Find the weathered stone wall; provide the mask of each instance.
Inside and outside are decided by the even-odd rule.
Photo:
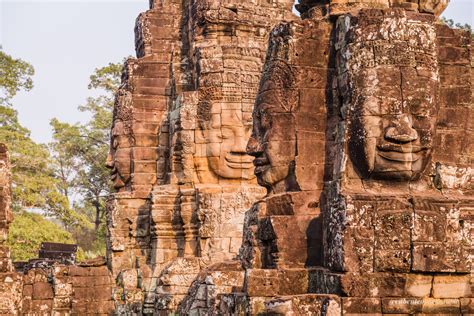
[[[450,0],[300,0],[296,7],[301,14],[303,18],[305,18],[313,14],[312,10],[316,7],[324,7],[329,14],[333,16],[350,13],[356,16],[359,10],[368,9],[377,9],[400,8],[404,10],[433,14],[438,17],[446,8]]]
[[[327,228],[325,255],[326,266],[333,271],[344,272],[341,281],[342,294],[351,298],[343,299],[343,312],[349,313],[412,312],[442,312],[454,314],[466,313],[471,307],[472,236],[472,219],[469,214],[473,204],[470,181],[458,180],[472,178],[472,161],[466,164],[469,155],[464,144],[465,136],[457,133],[461,130],[468,130],[466,122],[451,115],[447,124],[446,111],[457,109],[469,118],[468,104],[472,105],[470,75],[470,33],[450,30],[447,26],[437,25],[434,16],[400,10],[360,11],[355,22],[350,16],[340,17],[338,23],[337,53],[338,63],[338,89],[343,101],[341,105],[342,117],[337,123],[343,130],[335,146],[340,145],[338,162],[333,167],[334,181],[326,186]],[[447,73],[454,67],[468,80],[455,84],[456,75]],[[462,99],[446,98],[446,91],[454,91]],[[456,167],[456,177],[439,171]],[[459,137],[459,145],[445,139]]]
[[[169,113],[169,156],[164,156],[168,170],[168,185],[157,186],[153,191],[152,219],[163,219],[162,205],[163,189],[169,202],[172,187],[176,191],[177,225],[164,231],[156,230],[156,242],[160,247],[160,240],[167,239],[172,243],[171,248],[164,243],[156,252],[157,257],[155,271],[159,273],[157,283],[157,308],[175,310],[200,270],[213,263],[231,259],[237,256],[241,241],[244,214],[254,201],[263,196],[265,190],[256,184],[251,157],[246,154],[246,147],[251,129],[251,114],[265,54],[266,41],[272,24],[286,16],[291,16],[290,3],[284,2],[273,5],[263,4],[259,7],[252,3],[195,1],[191,6],[187,31],[190,49],[184,53],[189,61],[188,76],[193,80],[190,90],[178,95]],[[159,235],[169,236],[171,230],[174,240]]]
[[[67,266],[56,264],[54,265],[31,269],[21,276],[23,285],[21,294],[22,298],[21,303],[17,310],[19,314],[59,314],[63,315],[78,314],[84,315],[88,314],[103,315],[110,315],[115,309],[112,293],[112,289],[114,282],[108,269],[104,263],[102,266]]]

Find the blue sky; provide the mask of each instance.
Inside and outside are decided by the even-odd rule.
[[[34,89],[27,93],[22,92],[13,100],[14,106],[19,112],[21,123],[32,131],[32,137],[38,142],[48,142],[51,138],[50,119],[56,117],[63,121],[74,122],[87,120],[87,115],[77,111],[77,106],[85,103],[86,98],[93,93],[87,89],[89,77],[95,68],[103,66],[110,62],[117,62],[130,55],[134,55],[134,22],[139,13],[148,9],[148,0],[109,0],[91,1],[57,0],[52,1],[36,0],[0,0],[0,44],[6,53],[29,62],[35,67]],[[458,22],[473,24],[474,0],[453,0],[443,15]]]

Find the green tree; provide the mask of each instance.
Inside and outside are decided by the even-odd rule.
[[[21,212],[16,214],[13,222],[9,229],[8,242],[9,247],[12,253],[12,259],[15,261],[26,261],[32,258],[37,258],[39,248],[42,242],[76,243],[71,233],[67,232],[58,225],[53,222],[46,220],[42,215],[25,212]]]
[[[30,136],[30,131],[20,124],[17,111],[12,107],[12,100],[16,93],[22,89],[27,91],[32,89],[33,85],[32,77],[34,73],[33,67],[26,62],[12,57],[3,52],[0,47],[0,142],[7,144],[9,149],[12,169],[12,191],[13,209],[15,214],[7,242],[11,249],[14,260],[25,260],[36,257],[40,243],[44,241],[74,243],[72,235],[57,225],[47,220],[41,215],[27,213],[27,209],[40,209],[43,214],[54,216],[67,226],[72,226],[88,224],[84,216],[73,211],[64,195],[59,191],[60,183],[54,175],[51,158],[47,147],[32,140]]]
[[[50,216],[55,216],[67,225],[86,224],[85,218],[73,211],[64,195],[58,190],[60,183],[54,175],[51,158],[47,147],[32,140],[30,136],[30,131],[20,124],[17,111],[11,107],[11,100],[20,89],[30,90],[33,86],[32,77],[34,70],[31,65],[19,59],[15,59],[0,50],[0,91],[2,92],[0,108],[0,142],[7,144],[10,154],[12,169],[12,181],[13,209],[18,212],[26,209],[37,208],[42,210]]]
[[[53,216],[61,220],[66,226],[79,225],[87,225],[87,220],[71,208],[68,199],[60,192],[61,182],[54,176],[52,161],[48,149],[45,145],[38,144],[31,139],[29,130],[24,127],[19,123],[17,111],[8,106],[0,106],[0,142],[7,144],[9,149],[12,169],[12,190],[13,210],[17,212],[22,210],[36,208],[40,209],[50,216]]]
[[[0,105],[5,106],[10,104],[11,99],[15,96],[17,92],[23,89],[27,91],[31,90],[33,86],[32,76],[34,75],[34,68],[28,63],[20,59],[15,59],[3,52],[0,45]]]
[[[122,63],[110,64],[104,67],[96,69],[90,77],[89,89],[97,89],[103,92],[100,96],[88,98],[86,104],[79,107],[79,111],[89,113],[91,118],[84,124],[71,124],[62,122],[55,118],[51,120],[50,124],[53,130],[53,141],[50,145],[51,152],[55,162],[55,175],[61,182],[61,189],[64,195],[70,197],[72,193],[77,195],[74,204],[76,211],[86,216],[94,226],[94,231],[75,231],[74,234],[80,244],[85,250],[103,252],[104,246],[105,231],[104,220],[106,199],[112,190],[110,180],[110,172],[105,166],[110,144],[110,133],[115,93],[119,86],[122,69]]]

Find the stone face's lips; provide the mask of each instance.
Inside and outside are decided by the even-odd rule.
[[[254,158],[248,155],[244,154],[236,154],[232,153],[227,155],[226,156],[226,161],[232,163],[253,164],[252,163],[254,159]]]
[[[237,169],[249,169],[253,168],[253,163],[254,158],[245,154],[240,154],[230,153],[226,156],[225,161],[226,159],[226,163],[230,168]]]
[[[255,174],[261,173],[270,168],[270,164],[268,159],[264,156],[260,157],[259,157],[254,160],[253,163],[255,166]]]
[[[387,160],[397,162],[415,162],[419,160],[422,155],[421,151],[426,151],[430,147],[410,144],[401,144],[385,143],[377,145],[377,154],[381,157]]]
[[[253,168],[253,164],[249,163],[235,163],[227,162],[227,166],[234,169],[249,169]]]
[[[420,159],[420,155],[419,154],[411,153],[412,152],[403,153],[396,151],[380,151],[379,150],[378,155],[387,160],[399,162],[414,162]]]
[[[411,145],[413,144],[404,145],[389,143],[384,143],[376,146],[379,151],[385,152],[389,152],[408,153],[417,153],[421,151],[429,149],[429,147],[425,146]]]

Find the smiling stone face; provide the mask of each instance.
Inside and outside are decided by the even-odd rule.
[[[357,75],[359,82],[363,82],[362,91],[372,91],[366,95],[356,98],[351,125],[349,146],[351,157],[365,175],[374,178],[407,180],[417,178],[424,169],[428,162],[431,154],[436,112],[435,96],[436,92],[436,81],[429,77],[419,76],[415,70],[411,71],[407,69],[402,70],[387,66],[369,70],[363,70]],[[377,82],[377,86],[372,86]]]
[[[211,114],[207,131],[207,156],[210,170],[220,177],[228,179],[236,179],[241,178],[245,180],[249,180],[255,178],[253,171],[253,158],[246,153],[246,145],[251,133],[251,122],[249,117],[243,117],[243,112],[239,109],[223,109],[221,113]]]
[[[353,163],[363,178],[403,180],[417,179],[424,170],[430,159],[438,106],[437,98],[439,78],[437,65],[435,32],[433,24],[411,21],[404,16],[399,16],[394,10],[393,15],[378,16],[369,20],[368,15],[361,15],[358,25],[349,32],[350,42],[340,53],[347,71],[347,79],[350,97],[345,99],[345,105],[348,110],[349,128],[349,154]]]

